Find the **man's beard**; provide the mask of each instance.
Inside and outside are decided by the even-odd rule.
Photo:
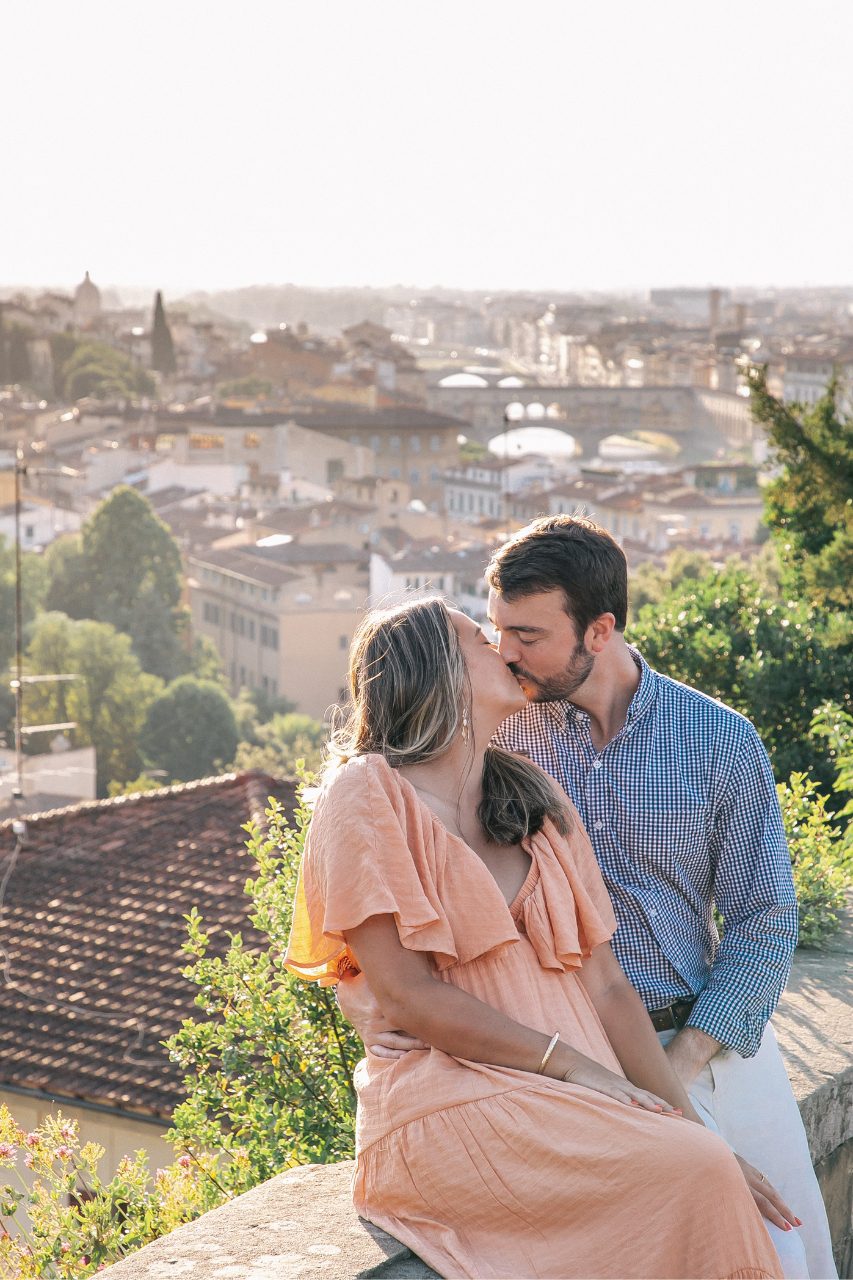
[[[589,653],[582,640],[577,643],[563,672],[544,678],[535,678],[516,663],[509,664],[510,670],[534,691],[527,696],[531,702],[546,702],[568,700],[587,679],[594,666],[594,655]]]

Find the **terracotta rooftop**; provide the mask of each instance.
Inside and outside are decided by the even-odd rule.
[[[89,801],[25,818],[27,838],[18,852],[11,819],[0,824],[0,856],[4,877],[2,915],[4,964],[0,1000],[0,1085],[166,1119],[181,1096],[181,1076],[160,1043],[195,1013],[195,987],[180,974],[188,961],[180,949],[187,936],[184,916],[194,905],[203,914],[215,953],[227,949],[227,932],[240,930],[249,947],[259,941],[248,921],[243,885],[252,868],[241,824],[262,812],[271,793],[289,807],[293,801],[293,784],[254,772],[222,776],[111,800]]]

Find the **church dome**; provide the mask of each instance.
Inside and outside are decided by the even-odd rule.
[[[87,270],[83,281],[77,286],[74,296],[74,307],[77,318],[81,320],[91,319],[98,315],[101,309],[101,296],[100,291],[91,279]]]

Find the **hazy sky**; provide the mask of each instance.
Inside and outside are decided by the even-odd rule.
[[[430,4],[380,0],[141,0],[133,4],[109,0],[30,0],[2,8],[0,283],[74,284],[88,268],[98,283],[122,282],[176,290],[274,282],[573,289],[688,283],[853,284],[853,2],[840,0],[431,0]]]

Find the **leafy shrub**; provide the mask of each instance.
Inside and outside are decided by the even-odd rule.
[[[249,952],[236,934],[224,958],[208,955],[209,939],[196,911],[188,916],[190,935],[184,949],[193,961],[184,973],[200,987],[196,1001],[205,1016],[190,1020],[167,1042],[172,1058],[184,1068],[187,1097],[176,1109],[169,1139],[184,1149],[204,1149],[227,1157],[237,1146],[249,1153],[245,1163],[223,1161],[221,1179],[230,1192],[240,1192],[291,1165],[349,1158],[353,1152],[355,1098],[351,1075],[362,1050],[359,1041],[341,1016],[331,991],[294,979],[283,966],[299,863],[310,816],[303,788],[292,826],[287,822],[280,806],[272,800],[267,834],[247,823],[248,847],[257,862],[258,875],[245,886],[252,901],[251,921],[264,938],[262,950]]]
[[[833,826],[831,814],[827,810],[827,797],[817,793],[815,783],[804,774],[794,772],[788,782],[777,787],[788,839],[799,909],[800,946],[820,946],[838,929],[840,912],[844,908],[847,888],[850,883],[850,866],[841,849],[841,838]]]
[[[209,1157],[181,1157],[166,1169],[150,1174],[143,1150],[122,1159],[113,1177],[103,1180],[96,1170],[105,1149],[90,1141],[81,1146],[77,1122],[56,1113],[30,1133],[17,1126],[5,1104],[0,1107],[0,1171],[9,1170],[14,1180],[0,1187],[0,1275],[6,1280],[64,1280],[91,1275],[214,1206],[222,1198],[211,1175]]]

